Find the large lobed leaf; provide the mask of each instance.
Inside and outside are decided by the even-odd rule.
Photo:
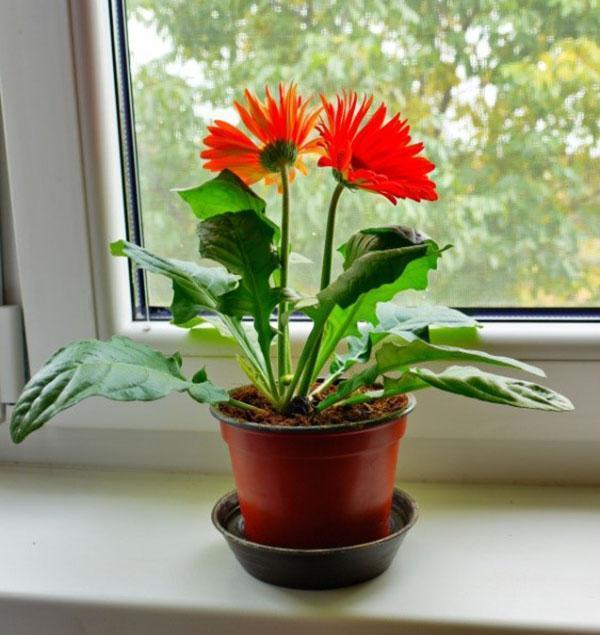
[[[340,276],[317,295],[323,311],[335,305],[344,310],[360,302],[360,310],[356,312],[356,320],[374,321],[376,304],[392,299],[399,292],[408,289],[423,289],[427,287],[428,271],[436,268],[439,257],[449,246],[440,249],[433,240],[425,238],[414,230],[401,226],[393,226],[367,229],[357,233],[338,249],[345,255],[344,270]]]
[[[204,220],[213,216],[228,212],[234,212],[246,210],[253,210],[259,213],[264,213],[266,206],[266,202],[252,191],[239,177],[229,170],[224,170],[214,178],[196,187],[175,190],[184,201],[189,204],[195,216],[200,220]]]
[[[408,341],[419,338],[429,341],[429,328],[434,327],[473,329],[479,326],[475,320],[459,311],[442,306],[404,307],[392,302],[377,304],[376,313],[378,321],[376,327],[368,323],[357,326],[360,334],[356,336],[347,336],[345,340],[348,349],[345,353],[335,354],[329,369],[330,374],[338,377],[348,370],[357,363],[366,363],[369,359],[374,346],[391,335],[396,335]]]
[[[373,296],[383,287],[394,285],[403,278],[409,264],[422,259],[428,255],[428,245],[417,245],[367,253],[354,260],[351,266],[345,271],[332,283],[317,294],[317,298],[325,306],[336,305],[343,309],[353,305],[362,295]],[[419,272],[415,273],[414,280],[405,280],[406,288],[415,288],[414,284],[421,284]],[[393,290],[392,296],[399,291]]]
[[[412,364],[435,361],[460,361],[477,362],[517,369],[539,376],[545,376],[544,371],[538,367],[509,357],[491,354],[484,351],[474,350],[451,346],[432,344],[420,339],[407,342],[403,338],[396,335],[390,335],[377,350],[375,355],[377,370],[379,375],[394,371],[400,371]]]
[[[219,310],[220,301],[221,297],[237,288],[240,280],[240,276],[230,273],[221,267],[207,267],[191,262],[162,258],[137,245],[123,240],[119,240],[111,244],[111,253],[116,256],[128,257],[137,266],[153,273],[163,275],[171,279],[173,287],[173,298],[171,309],[173,316],[173,322],[178,325],[186,324],[200,312],[205,310],[214,311]]]
[[[404,375],[397,379],[387,378],[384,385],[384,394],[389,395],[432,386],[441,390],[484,401],[516,407],[552,411],[569,411],[574,409],[572,402],[564,396],[546,387],[530,382],[485,372],[475,367],[463,366],[452,366],[439,373],[434,372],[426,368],[412,368]]]
[[[235,174],[228,170],[224,170],[214,178],[196,187],[175,190],[184,201],[189,204],[195,216],[202,221],[217,215],[252,210],[261,216],[265,222],[273,229],[275,242],[279,241],[279,228],[267,218],[265,213],[266,207],[265,201],[260,197]]]
[[[270,323],[271,313],[281,297],[281,290],[270,286],[269,278],[278,265],[278,257],[273,244],[274,230],[262,217],[252,210],[247,210],[234,213],[226,213],[214,216],[200,223],[198,230],[199,238],[199,250],[202,257],[211,259],[225,266],[228,270],[241,278],[238,287],[219,298],[220,311],[238,317],[252,316],[260,347],[264,356],[268,358],[270,345],[275,332]]]
[[[372,347],[372,328],[370,324],[359,325],[359,336],[348,336],[345,341],[347,346],[346,352],[341,354],[335,354],[334,358],[329,369],[330,374],[340,376],[356,364],[359,363],[366,363],[370,358]]]
[[[86,340],[73,343],[59,351],[31,378],[13,409],[10,426],[12,439],[17,443],[62,411],[73,406],[88,397],[100,396],[119,401],[146,401],[159,399],[174,391],[188,391],[196,401],[211,403],[227,401],[229,397],[225,391],[215,386],[206,378],[200,382],[190,382],[181,374],[181,359],[179,355],[166,356],[150,348],[124,337],[115,336],[109,341]]]
[[[322,408],[326,408],[346,398],[358,389],[364,386],[371,386],[382,376],[391,372],[404,372],[416,364],[438,361],[449,361],[476,362],[518,369],[540,376],[544,376],[544,372],[539,368],[511,358],[489,354],[483,351],[470,350],[457,347],[432,344],[420,339],[408,341],[396,335],[390,335],[375,352],[375,362],[356,375],[340,384],[335,392],[327,397],[322,403]]]
[[[344,257],[343,270],[348,269],[357,258],[370,252],[377,251],[383,251],[396,248],[416,246],[424,244],[430,238],[413,228],[401,225],[377,227],[361,230],[353,235],[346,243],[340,246],[338,250]]]
[[[386,227],[366,230],[355,235],[339,249],[346,255],[346,270],[330,285],[318,294],[319,305],[305,312],[317,322],[323,324],[323,337],[313,379],[317,376],[341,340],[347,336],[359,336],[358,326],[359,322],[375,323],[377,305],[390,301],[399,293],[408,289],[419,290],[427,288],[429,271],[437,269],[437,262],[441,255],[448,247],[441,248],[433,241],[425,238],[416,231],[405,228]],[[406,247],[408,237],[413,236],[415,243]],[[380,235],[385,236],[385,240],[378,240]],[[368,234],[369,231],[382,233]]]
[[[392,302],[387,302],[376,305],[376,331],[380,333],[395,333],[399,334],[410,333],[429,341],[431,327],[456,328],[468,328],[473,329],[481,326],[473,318],[459,311],[443,306],[431,305],[433,306],[404,307]]]
[[[255,373],[265,380],[268,373],[264,357],[261,353],[251,328],[244,324],[238,310],[233,311],[234,315],[230,314],[230,293],[239,287],[241,276],[230,273],[222,267],[204,267],[195,263],[163,258],[155,255],[143,248],[123,240],[118,240],[111,245],[112,255],[129,257],[136,266],[171,279],[173,288],[173,298],[171,306],[172,322],[178,326],[189,328],[206,321],[214,326],[220,334],[234,338],[244,352]]]

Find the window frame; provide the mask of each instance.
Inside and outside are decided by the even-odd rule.
[[[187,368],[194,370],[207,358],[212,379],[229,387],[243,380],[234,358],[235,348],[218,339],[210,328],[198,336],[163,322],[133,321],[126,259],[110,257],[107,244],[126,235],[123,181],[112,52],[109,1],[87,3],[76,0],[55,0],[47,3],[11,3],[0,7],[0,84],[17,265],[23,305],[30,368],[34,371],[57,349],[74,339],[123,334],[167,352],[181,351]],[[561,479],[576,483],[600,472],[589,451],[600,446],[600,426],[592,427],[597,410],[593,378],[600,375],[600,323],[594,322],[487,322],[480,339],[487,350],[540,362],[552,370],[548,383],[572,396],[579,408],[567,419],[548,417],[543,413],[519,411],[520,431],[502,427],[511,414],[504,409],[429,392],[414,416],[415,423],[405,443],[422,450],[423,461],[413,460],[402,474],[410,478],[477,479],[553,479],[558,445],[568,441],[568,471]],[[143,405],[92,401],[66,412],[20,447],[10,446],[5,426],[0,431],[0,460],[218,471],[229,470],[223,445],[207,410],[181,395],[159,402]],[[296,356],[310,325],[300,320],[292,325],[292,346]],[[493,458],[495,469],[479,460],[466,467],[456,457],[472,457],[474,451]],[[515,462],[514,453],[525,438],[531,462]],[[544,451],[535,444],[547,446],[548,464],[541,461]],[[562,377],[559,384],[551,377],[555,372]],[[448,441],[454,450],[448,456]],[[447,421],[456,423],[449,431]]]

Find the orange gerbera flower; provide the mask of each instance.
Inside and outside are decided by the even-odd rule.
[[[320,158],[318,165],[322,167],[332,167],[337,178],[348,187],[369,190],[383,195],[395,204],[399,198],[416,200],[437,200],[435,183],[426,176],[435,168],[433,163],[418,155],[424,147],[423,143],[411,144],[410,129],[406,120],[402,121],[397,113],[385,124],[387,110],[383,102],[371,117],[363,124],[374,98],[365,95],[359,106],[357,94],[353,92],[336,98],[335,103],[331,103],[321,96],[325,114],[317,126],[321,139],[321,145],[325,155]]]
[[[286,87],[279,85],[278,100],[273,98],[267,86],[265,90],[266,96],[264,103],[246,89],[244,94],[247,104],[233,103],[244,125],[254,137],[256,141],[238,128],[224,121],[218,120],[208,128],[209,134],[203,141],[208,148],[199,155],[206,160],[204,168],[212,171],[231,170],[250,185],[264,178],[267,183],[279,182],[279,173],[283,165],[289,166],[290,181],[294,179],[296,168],[306,174],[306,168],[301,158],[303,154],[319,152],[320,148],[318,139],[307,140],[315,125],[322,107],[309,108],[310,100],[297,95],[296,87],[293,83]]]

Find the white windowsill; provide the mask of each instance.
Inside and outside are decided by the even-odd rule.
[[[3,632],[18,635],[37,633],[64,635],[114,633],[157,635],[255,633],[296,635],[314,633],[360,635],[399,633],[517,633],[535,629],[536,633],[600,633],[600,492],[596,489],[420,484],[404,485],[421,505],[421,518],[408,536],[390,570],[372,582],[338,591],[310,592],[281,589],[254,580],[243,571],[209,520],[213,502],[233,486],[228,477],[138,472],[5,467],[0,470],[0,619]]]
[[[478,346],[491,353],[510,355],[529,360],[600,360],[600,322],[489,322],[484,324],[478,335]],[[176,327],[167,322],[134,322],[130,320],[128,308],[111,330],[167,352],[178,351],[189,357],[234,357],[238,351],[234,343],[217,336],[215,330],[211,327],[193,332]],[[292,349],[294,357],[298,356],[312,325],[309,321],[299,321],[292,324],[291,331]]]

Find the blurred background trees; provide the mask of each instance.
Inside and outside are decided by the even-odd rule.
[[[600,306],[600,0],[220,0],[127,0],[127,4],[144,227],[147,246],[162,255],[184,259],[196,259],[195,220],[170,188],[195,185],[211,177],[202,170],[199,155],[207,125],[216,117],[238,122],[231,105],[247,86],[261,94],[265,83],[296,80],[304,92],[332,94],[343,88],[371,92],[410,120],[414,139],[425,141],[427,156],[438,166],[433,175],[441,199],[435,203],[399,202],[397,207],[367,192],[346,193],[342,199],[336,239],[340,244],[353,232],[368,225],[402,223],[415,226],[442,243],[451,242],[455,247],[442,260],[443,275],[434,275],[425,300],[466,307],[571,306]],[[318,264],[328,199],[334,184],[329,170],[313,169],[293,187],[293,249]],[[298,290],[310,293],[319,283],[318,265],[298,260],[293,266],[292,283]],[[153,305],[169,304],[170,290],[158,280],[151,280],[150,299]],[[259,186],[256,190],[269,200],[272,219],[278,220],[280,210],[276,191]]]

